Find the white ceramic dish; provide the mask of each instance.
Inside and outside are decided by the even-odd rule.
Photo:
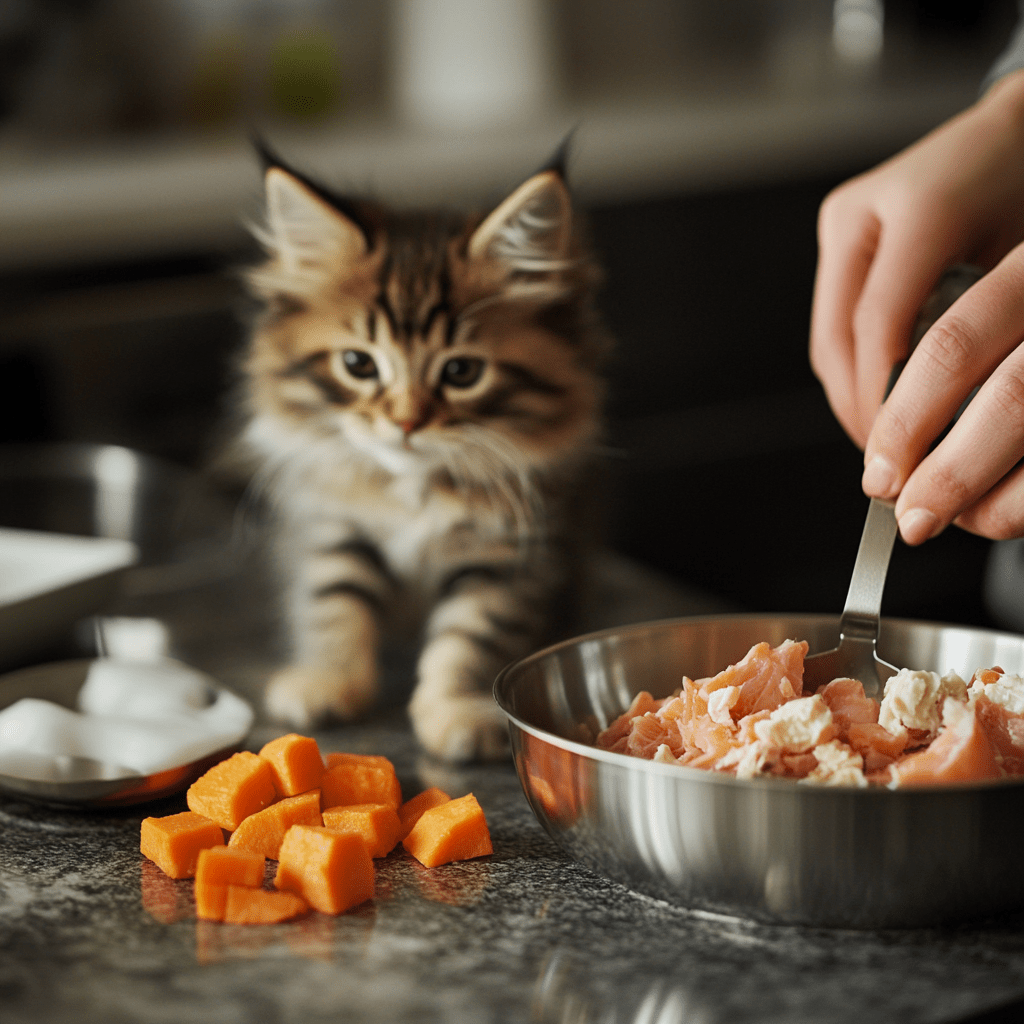
[[[138,551],[133,542],[116,539],[74,536],[47,532],[0,528],[0,664],[9,664],[29,655],[47,641],[58,637],[77,620],[96,612],[115,594],[121,574],[137,561]]]

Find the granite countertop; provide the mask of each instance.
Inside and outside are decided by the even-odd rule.
[[[0,1018],[5,1024],[163,1022],[226,1024],[237,1021],[510,1022],[713,1024],[720,1022],[931,1022],[959,1020],[1024,994],[1024,917],[953,929],[875,933],[775,927],[685,910],[632,892],[569,860],[537,824],[510,764],[450,767],[423,756],[411,736],[401,700],[364,722],[316,732],[322,749],[382,753],[394,760],[406,798],[433,784],[455,796],[473,791],[484,808],[493,837],[493,856],[426,870],[399,849],[378,863],[375,900],[336,918],[315,913],[280,926],[232,926],[195,920],[191,880],[170,881],[138,852],[140,819],[186,809],[183,796],[128,809],[83,810],[49,807],[0,796]],[[272,649],[267,618],[253,613],[259,590],[235,578],[182,593],[132,599],[120,612],[157,616],[170,625],[177,653],[253,699]],[[247,743],[254,750],[284,729],[260,721]]]

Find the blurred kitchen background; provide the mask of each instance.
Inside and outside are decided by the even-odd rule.
[[[859,488],[861,455],[839,430],[807,363],[817,205],[832,186],[898,150],[974,100],[984,73],[1007,40],[1017,15],[1014,0],[102,0],[0,0],[0,443],[80,441],[117,443],[186,467],[202,467],[221,416],[247,307],[231,268],[254,255],[243,223],[258,212],[259,173],[249,140],[255,129],[296,166],[338,188],[367,189],[399,203],[489,203],[516,186],[575,128],[570,178],[607,271],[601,306],[621,344],[612,371],[608,525],[615,547],[654,568],[745,610],[840,611],[867,506]],[[991,625],[981,586],[989,545],[952,528],[919,551],[897,546],[883,610],[889,614]]]

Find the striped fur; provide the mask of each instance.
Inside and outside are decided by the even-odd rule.
[[[398,213],[378,203],[340,199],[281,166],[271,165],[266,174],[267,220],[257,231],[268,257],[248,275],[252,290],[266,305],[245,357],[246,423],[241,439],[261,490],[274,501],[293,658],[267,685],[269,713],[300,728],[330,716],[355,717],[377,698],[378,652],[386,635],[412,635],[421,644],[410,714],[417,737],[429,751],[451,760],[498,757],[505,752],[507,731],[489,693],[496,671],[546,640],[571,588],[582,534],[578,498],[598,441],[603,388],[598,370],[607,345],[591,308],[596,269],[578,239],[564,182],[556,169],[536,174],[484,219],[439,212]]]

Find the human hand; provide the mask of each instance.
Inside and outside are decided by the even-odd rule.
[[[908,544],[919,544],[952,523],[994,539],[1024,535],[1024,476],[1014,467],[1024,453],[1024,347],[1024,257],[1024,133],[1024,71],[1005,78],[977,104],[880,167],[841,186],[824,201],[819,220],[820,253],[812,314],[811,363],[843,428],[865,452],[864,491],[872,496],[895,499],[901,533]],[[886,404],[878,410],[891,367],[906,355],[915,314],[947,266],[967,261],[993,269],[937,320],[916,348]],[[983,385],[967,411],[930,455],[927,451],[975,387]]]

